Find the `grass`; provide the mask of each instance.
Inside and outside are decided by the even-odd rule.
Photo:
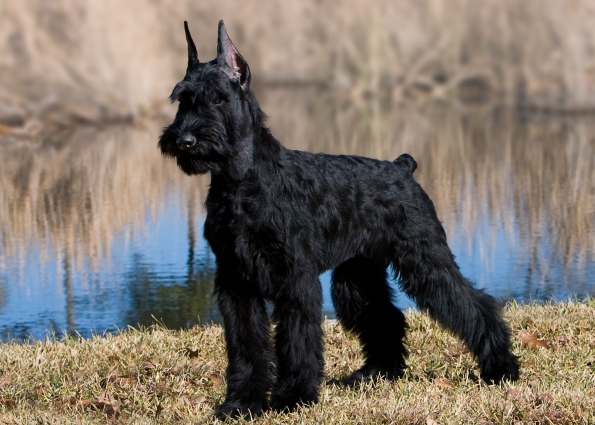
[[[521,357],[522,377],[519,382],[489,386],[477,380],[478,371],[472,358],[455,338],[444,332],[425,314],[409,311],[408,368],[404,378],[396,382],[379,382],[348,389],[323,383],[319,403],[290,413],[267,413],[253,422],[264,424],[341,423],[366,424],[418,423],[430,425],[456,423],[595,423],[595,398],[592,393],[595,380],[595,298],[582,302],[572,301],[549,304],[508,304],[505,313],[514,332],[513,351]],[[0,344],[0,424],[79,424],[112,422],[121,424],[188,423],[210,423],[212,410],[224,397],[225,388],[224,371],[226,360],[222,327],[214,324],[181,331],[170,330],[157,326],[141,330],[129,329],[116,335],[96,336],[90,339],[65,337],[61,340],[38,341],[21,344],[12,342]],[[336,321],[326,320],[324,324],[326,351],[326,378],[338,378],[357,368],[361,361],[357,340],[345,333]]]

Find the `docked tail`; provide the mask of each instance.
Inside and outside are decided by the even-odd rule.
[[[403,166],[407,168],[412,174],[417,168],[417,164],[413,157],[410,155],[405,153],[401,155],[393,161],[393,163],[399,166]]]

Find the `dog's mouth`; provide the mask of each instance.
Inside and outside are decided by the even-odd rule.
[[[176,161],[178,166],[185,174],[190,175],[197,175],[204,174],[212,170],[212,166],[211,161],[206,160],[202,157],[197,157],[193,155],[187,154],[185,155],[176,155]]]
[[[234,152],[232,147],[226,142],[227,138],[225,132],[222,128],[202,126],[195,126],[191,129],[182,129],[175,123],[165,128],[159,140],[158,145],[163,155],[175,158],[180,169],[185,173],[189,175],[204,174],[208,172],[217,173],[221,172]]]
[[[162,154],[169,157],[175,158],[180,169],[187,175],[197,175],[204,174],[208,172],[218,172],[221,168],[221,164],[226,161],[216,152],[209,148],[214,143],[203,137],[194,135],[184,134],[180,135],[166,128],[159,140],[158,146]]]
[[[204,174],[210,171],[215,171],[219,170],[219,162],[216,155],[209,151],[204,145],[199,143],[195,146],[190,148],[184,148],[176,147],[175,150],[174,156],[179,167],[188,175]]]

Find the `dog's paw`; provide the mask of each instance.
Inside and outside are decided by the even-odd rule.
[[[273,393],[269,403],[269,407],[273,410],[278,412],[285,411],[293,411],[299,406],[313,404],[318,401],[318,392],[314,393],[304,394],[298,396],[297,394],[289,394]]]
[[[352,387],[361,383],[365,383],[375,381],[381,378],[387,380],[396,380],[402,377],[403,372],[399,370],[395,371],[386,371],[374,366],[365,365],[348,376],[339,380],[334,380],[330,383],[340,384],[345,386]]]
[[[515,381],[519,379],[520,374],[518,358],[511,353],[510,353],[498,362],[493,361],[487,362],[484,364],[480,364],[480,376],[486,383],[491,384],[493,383],[498,384],[504,380]]]
[[[216,419],[223,421],[229,418],[240,418],[251,419],[262,414],[262,406],[255,404],[249,404],[247,405],[239,401],[228,401],[226,400],[215,410],[214,415]]]

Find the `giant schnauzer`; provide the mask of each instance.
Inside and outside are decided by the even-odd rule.
[[[250,89],[251,74],[248,64],[232,43],[221,20],[218,30],[217,58],[208,62],[200,62],[186,22],[188,62],[185,78],[175,86],[170,99],[180,103],[174,122],[165,128],[158,144],[163,154],[175,158],[181,170],[189,175],[211,173],[211,183],[206,202],[205,236],[216,257],[215,291],[224,322],[228,361],[226,398],[215,413],[218,418],[261,413],[264,408],[283,409],[317,401],[323,370],[323,334],[321,328],[322,290],[318,275],[332,268],[332,299],[341,325],[359,335],[365,359],[363,366],[345,379],[348,384],[381,376],[390,380],[402,376],[407,352],[403,342],[407,325],[403,313],[392,304],[392,293],[387,280],[387,268],[392,267],[404,292],[443,326],[462,339],[478,361],[482,380],[490,382],[519,378],[518,360],[510,351],[510,331],[501,316],[497,302],[462,276],[446,241],[446,236],[430,199],[413,177],[417,162],[406,153],[391,162],[355,156],[317,154],[285,149],[265,125],[265,116]],[[272,340],[265,299],[273,302],[274,344]]]

